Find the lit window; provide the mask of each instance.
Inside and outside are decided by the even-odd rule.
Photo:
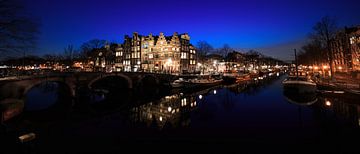
[[[181,55],[181,59],[187,59],[186,53],[184,52],[182,52]]]
[[[149,54],[149,59],[152,59],[153,58],[153,54]]]

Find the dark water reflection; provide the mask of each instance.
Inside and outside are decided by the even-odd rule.
[[[34,111],[46,109],[55,104],[57,101],[59,97],[59,84],[55,82],[45,82],[43,83],[38,85],[29,90],[26,97],[27,98],[25,104],[25,110],[28,111]]]
[[[298,149],[296,152],[313,150],[317,152],[341,152],[358,151],[357,144],[360,136],[359,125],[360,106],[356,102],[337,97],[324,96],[320,94],[315,96],[315,101],[304,105],[297,103],[284,94],[281,83],[286,75],[278,76],[273,75],[261,79],[257,78],[244,84],[223,86],[190,93],[180,91],[162,98],[128,108],[124,108],[112,113],[85,120],[73,120],[71,116],[64,122],[46,127],[46,131],[40,128],[36,131],[40,134],[46,132],[46,136],[37,143],[36,150],[43,151],[58,147],[73,148],[77,151],[89,151],[94,152],[120,150],[125,147],[135,147],[150,146],[156,149],[160,146],[166,145],[172,147],[184,146],[198,148],[207,148],[204,150],[231,150],[241,148],[241,151],[250,151],[295,152],[291,149]],[[65,140],[69,142],[64,143],[57,140]],[[76,145],[80,142],[87,146]],[[81,115],[75,111],[74,115]],[[136,94],[136,98],[142,97]]]

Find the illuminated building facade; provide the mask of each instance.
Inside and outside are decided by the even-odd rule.
[[[337,33],[336,37],[331,42],[331,46],[333,57],[333,69],[337,72],[345,72],[360,71],[360,26],[355,27],[347,28]]]
[[[124,43],[120,45],[115,49],[116,53],[116,58],[115,63],[116,71],[137,72],[152,72],[173,73],[194,72],[196,65],[196,51],[193,45],[190,44],[190,38],[187,33],[183,34],[179,34],[175,32],[172,36],[166,36],[161,32],[157,37],[150,34],[148,36],[144,36],[140,35],[135,31],[131,39],[127,34],[124,39]]]

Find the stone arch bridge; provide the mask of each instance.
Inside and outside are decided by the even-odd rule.
[[[28,91],[35,86],[48,81],[56,82],[60,82],[66,85],[69,89],[73,97],[75,97],[77,93],[77,88],[87,86],[90,90],[95,82],[108,77],[113,77],[121,79],[127,83],[125,88],[127,88],[131,91],[141,89],[144,85],[143,83],[146,78],[148,81],[155,82],[151,85],[156,85],[160,86],[163,83],[168,83],[177,77],[174,75],[165,74],[145,73],[121,72],[110,73],[96,72],[79,72],[75,73],[53,73],[45,75],[27,77],[22,79],[14,80],[0,81],[0,104],[14,100],[24,99]]]

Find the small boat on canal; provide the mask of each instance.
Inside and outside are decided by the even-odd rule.
[[[289,91],[295,93],[315,93],[317,88],[316,87],[316,83],[310,79],[305,76],[289,76],[282,82],[285,91]]]
[[[295,62],[296,62],[295,66],[296,72],[295,71],[296,76],[289,76],[282,82],[283,86],[285,92],[289,93],[298,94],[311,93],[315,93],[317,89],[316,83],[306,76],[299,76],[299,74],[297,66],[296,49],[295,51]]]
[[[184,83],[185,88],[189,88],[206,87],[215,86],[220,84],[224,81],[221,79],[220,80],[211,78],[209,79],[191,79],[185,82]]]
[[[174,88],[180,88],[184,86],[185,80],[182,78],[180,78],[170,83],[171,87]]]

